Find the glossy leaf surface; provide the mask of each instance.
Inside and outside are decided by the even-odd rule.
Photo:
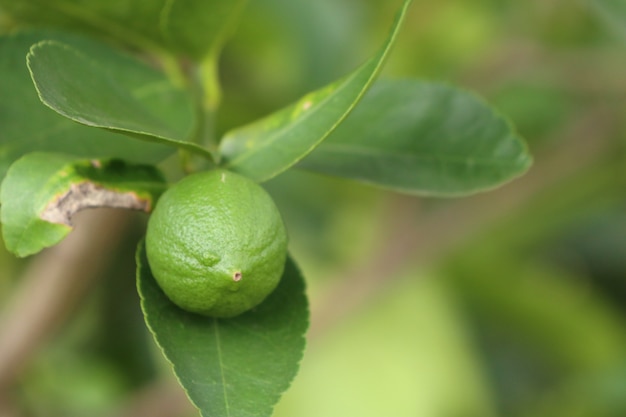
[[[622,0],[591,0],[590,5],[600,17],[618,33],[626,40],[626,2]]]
[[[63,116],[82,124],[126,133],[138,138],[181,148],[210,157],[209,151],[185,140],[188,132],[161,118],[135,97],[109,73],[105,69],[108,62],[95,60],[88,51],[80,51],[66,44],[54,41],[42,41],[32,47],[27,57],[28,67],[42,102]]]
[[[60,154],[42,153],[31,153],[21,158],[12,165],[2,183],[0,194],[0,214],[3,236],[7,249],[21,257],[33,254],[62,240],[71,230],[71,216],[79,210],[96,207],[110,207],[134,209],[149,212],[158,197],[166,188],[165,181],[159,171],[151,166],[143,165],[130,165],[120,160],[78,160],[74,157]]]
[[[161,290],[152,275],[146,257],[143,241],[138,248],[137,259],[138,269],[137,278],[142,307],[147,324],[189,397],[205,417],[271,417],[273,407],[290,384],[298,369],[305,345],[304,334],[308,326],[308,307],[305,295],[303,278],[292,260],[288,259],[282,279],[278,287],[261,305],[242,315],[231,319],[217,319],[186,312],[174,305]]]
[[[277,175],[295,164],[324,140],[347,116],[364,94],[378,74],[396,38],[403,20],[411,1],[406,0],[398,14],[388,39],[372,58],[352,73],[340,80],[307,95],[293,105],[283,109],[259,121],[235,130],[227,134],[221,144],[220,151],[225,160],[224,167],[240,172],[257,181],[265,181]]]
[[[409,194],[449,196],[467,194],[492,188],[525,172],[532,163],[524,142],[513,130],[510,124],[475,95],[446,85],[409,80],[384,80],[374,85],[354,111],[329,137],[325,142],[299,164],[300,168],[331,175],[353,179]]]
[[[46,31],[35,31],[0,38],[0,94],[6,99],[0,100],[0,177],[4,175],[10,164],[26,153],[36,151],[61,152],[89,158],[116,157],[139,163],[156,163],[173,152],[172,148],[154,143],[131,140],[127,137],[107,130],[91,128],[74,122],[54,112],[41,103],[31,80],[26,63],[26,56],[31,45],[44,39],[58,40],[82,50],[86,50],[99,61],[106,62],[105,69],[118,84],[149,109],[150,113],[172,125],[176,131],[191,131],[194,123],[194,117],[189,96],[172,85],[163,74],[104,44],[78,36]]]

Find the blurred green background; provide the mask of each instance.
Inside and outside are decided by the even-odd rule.
[[[406,197],[349,182],[289,170],[266,185],[284,214],[290,236],[290,247],[308,282],[313,321],[299,375],[276,409],[275,417],[367,417],[371,416],[416,417],[626,417],[626,35],[618,15],[601,6],[611,1],[503,0],[415,0],[383,77],[420,77],[445,82],[476,92],[511,119],[530,147],[536,163],[525,176],[489,193],[451,200]],[[134,246],[141,235],[145,217],[138,217],[109,269],[104,271],[72,315],[41,348],[12,389],[12,411],[17,416],[51,416],[195,415],[184,402],[173,410],[129,411],[143,397],[155,403],[165,398],[159,381],[171,379],[143,324],[134,287]],[[379,0],[254,0],[224,52],[221,70],[225,100],[219,118],[221,131],[251,121],[346,73],[365,59],[383,39],[399,3]],[[18,261],[3,251],[0,255],[0,303],[8,302],[28,261]]]

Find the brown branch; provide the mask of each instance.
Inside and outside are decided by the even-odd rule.
[[[111,415],[111,417],[175,417],[183,415],[191,415],[196,409],[190,402],[181,386],[173,379],[157,381],[141,390],[133,396],[132,400],[121,409]]]
[[[76,229],[59,245],[45,250],[33,259],[20,279],[18,286],[9,302],[0,315],[0,397],[9,389],[22,370],[37,351],[75,309],[100,271],[110,260],[113,250],[119,242],[124,230],[132,216],[129,212],[108,209],[86,210],[76,215]]]
[[[1,393],[0,396],[0,416],[3,417],[22,417],[22,416],[15,408],[13,404],[11,404],[10,400],[9,402],[7,397],[3,397]]]

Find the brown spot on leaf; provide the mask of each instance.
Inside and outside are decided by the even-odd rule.
[[[238,271],[236,272],[235,272],[233,276],[233,280],[236,282],[240,281],[242,278],[242,273]]]
[[[151,201],[147,198],[142,198],[133,192],[122,192],[107,189],[91,182],[83,182],[70,185],[70,189],[65,193],[60,195],[55,199],[49,203],[40,215],[40,218],[51,223],[63,224],[71,226],[71,219],[74,213],[84,209],[101,207],[122,208],[149,212],[151,208]]]

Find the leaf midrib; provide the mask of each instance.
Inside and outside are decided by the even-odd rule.
[[[409,159],[433,161],[442,161],[451,163],[465,165],[469,159],[475,163],[492,166],[496,165],[509,164],[511,160],[519,160],[519,155],[513,158],[490,158],[471,156],[466,154],[462,155],[446,154],[442,156],[442,154],[422,153],[393,152],[386,149],[374,148],[370,148],[362,146],[349,144],[340,144],[325,142],[318,150],[319,153],[324,153],[347,154],[352,155],[357,154],[379,158],[381,155],[401,159]]]
[[[397,37],[409,6],[413,0],[405,0],[394,22],[392,30],[381,49],[377,52],[375,56],[366,61],[358,70],[348,75],[345,81],[341,82],[337,88],[321,101],[312,109],[302,116],[300,122],[309,118],[312,114],[316,114],[322,106],[321,105],[337,95],[337,93],[348,87],[353,80],[363,75],[373,64],[374,68],[366,72],[369,73],[367,79],[347,108],[324,134],[308,148],[307,152],[303,154],[288,166],[292,166],[301,160],[320,144],[339,124],[343,122],[348,115],[354,108],[363,96],[378,75]],[[281,137],[284,133],[284,129],[280,129],[258,147],[253,152],[249,151],[235,158],[226,165],[229,166],[234,166],[247,159],[258,154],[259,150],[271,145]],[[273,171],[270,175],[265,177],[265,179],[270,178],[285,169],[285,167]]]
[[[226,380],[225,376],[223,359],[222,355],[221,344],[218,319],[214,317],[213,322],[216,344],[216,348],[219,366],[220,375],[222,382],[222,388],[223,392],[225,409],[226,413],[226,417],[231,417],[226,386]]]
[[[257,155],[259,151],[272,146],[273,144],[298,126],[307,121],[311,116],[316,114],[322,108],[324,104],[346,88],[354,78],[355,78],[362,73],[360,71],[347,77],[348,78],[329,94],[320,101],[312,108],[307,111],[298,119],[296,123],[290,123],[274,131],[266,140],[262,142],[254,149],[242,154],[228,163],[227,166],[235,166],[248,159]],[[313,145],[313,147],[320,143],[337,124],[336,122],[330,129],[326,130],[325,134],[317,141]]]

